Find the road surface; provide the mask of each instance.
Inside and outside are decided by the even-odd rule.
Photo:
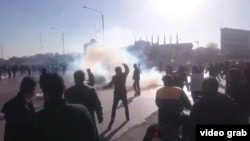
[[[130,121],[126,123],[123,122],[126,120],[125,115],[125,111],[123,106],[120,101],[117,109],[115,121],[111,130],[107,132],[106,129],[107,129],[111,114],[111,110],[113,99],[113,90],[98,91],[98,95],[100,99],[103,106],[104,120],[102,124],[98,124],[99,133],[103,136],[103,140],[111,140],[121,135],[125,132],[132,127],[145,121],[145,118],[149,116],[152,112],[156,111],[156,107],[154,103],[155,93],[155,89],[151,89],[142,91],[142,95],[138,97],[134,97],[134,92],[130,91],[128,94],[128,99],[130,114]],[[3,108],[4,103],[16,95],[19,89],[20,82],[24,76],[17,76],[16,80],[12,79],[5,79],[0,81],[0,108]],[[3,118],[3,114],[0,114],[0,141],[3,141],[5,122]],[[40,97],[34,97],[33,101],[36,108],[41,108],[43,105],[43,99]],[[73,85],[72,78],[66,77],[68,78],[64,78],[67,87]],[[37,85],[36,93],[41,93],[41,90],[39,89],[39,85]],[[35,78],[38,80],[38,77]]]
[[[156,111],[155,98],[155,93],[158,88],[147,89],[142,91],[140,96],[134,98],[134,91],[128,91],[128,99],[130,114],[130,121],[125,123],[126,118],[125,117],[125,112],[124,108],[120,102],[117,109],[115,121],[111,130],[107,131],[108,124],[110,120],[112,103],[113,101],[113,90],[98,91],[98,95],[103,106],[104,120],[102,124],[98,124],[98,130],[101,137],[103,141],[112,140],[120,136],[125,134],[130,129],[146,121],[146,118]],[[2,108],[3,104],[11,98],[15,96],[18,92],[19,86],[21,79],[25,76],[17,76],[16,80],[12,79],[5,79],[0,81],[0,108]],[[5,122],[1,113],[0,116],[0,141],[3,141]],[[43,104],[43,99],[40,97],[34,97],[33,101],[36,108],[42,108]],[[70,87],[73,83],[73,75],[71,74],[64,77],[66,87]],[[41,90],[39,89],[39,85],[37,85],[36,93],[41,93]],[[190,94],[188,91],[187,94],[190,99]],[[142,134],[137,137],[141,139]],[[38,81],[38,77],[34,77],[37,79]],[[129,141],[133,141],[133,139]]]

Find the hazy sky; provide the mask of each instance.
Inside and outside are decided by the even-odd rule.
[[[42,42],[44,47],[43,52],[57,52],[62,53],[61,34],[50,27],[55,27],[63,32],[65,37],[65,52],[82,52],[84,43],[88,42],[92,38],[102,41],[101,34],[97,31],[101,30],[101,16],[94,12],[82,8],[83,5],[102,11],[104,15],[105,25],[105,31],[107,43],[117,42],[125,44],[133,44],[135,37],[145,39],[147,35],[150,41],[153,34],[156,42],[158,33],[163,43],[163,35],[166,34],[167,42],[171,33],[173,42],[176,42],[176,33],[179,33],[180,42],[190,42],[199,41],[201,46],[205,45],[209,42],[215,42],[219,43],[220,39],[220,27],[230,27],[250,30],[250,18],[248,15],[250,11],[250,0],[0,0],[0,41],[3,45],[5,58],[12,56],[20,56],[29,55],[42,52],[40,40],[40,35],[42,32]]]

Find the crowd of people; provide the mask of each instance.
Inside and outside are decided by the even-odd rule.
[[[20,85],[20,90],[16,96],[4,104],[1,112],[5,114],[6,125],[5,132],[4,141],[19,141],[21,140],[30,141],[34,140],[39,141],[50,141],[54,140],[67,141],[99,141],[99,136],[96,124],[95,113],[97,116],[97,120],[100,125],[103,121],[103,108],[101,102],[98,97],[96,90],[94,87],[95,83],[95,78],[90,69],[87,69],[88,77],[87,84],[85,84],[85,75],[83,71],[79,70],[74,73],[74,77],[75,85],[66,89],[62,77],[53,72],[49,72],[44,68],[42,67],[39,82],[40,87],[43,93],[44,101],[44,108],[41,110],[36,112],[31,99],[35,95],[36,83],[34,79],[30,76],[25,76]],[[127,99],[126,80],[129,73],[129,67],[124,63],[125,72],[122,72],[122,67],[116,67],[115,70],[116,74],[112,78],[111,82],[103,87],[104,90],[114,86],[114,98],[110,124],[109,124],[108,129],[110,130],[115,119],[116,108],[118,104],[119,100],[121,100],[125,106],[126,120],[130,121]],[[133,76],[135,81],[136,95],[140,94],[140,90],[138,90],[139,84],[139,68],[135,63],[135,72]]]
[[[162,77],[163,86],[156,91],[156,104],[158,108],[158,123],[149,127],[143,141],[149,141],[152,137],[152,129],[157,127],[161,129],[171,129],[171,132],[162,135],[162,141],[173,141],[179,134],[180,129],[182,129],[182,141],[193,141],[195,138],[195,125],[200,124],[249,124],[250,106],[250,63],[234,62],[226,62],[224,63],[211,63],[207,68],[203,67],[201,63],[193,66],[189,69],[184,66],[180,66],[175,72],[172,66],[166,66],[166,75]],[[44,106],[42,110],[36,112],[31,99],[35,94],[36,84],[35,80],[30,76],[25,77],[21,82],[20,89],[16,97],[5,103],[1,113],[5,113],[6,124],[4,141],[18,141],[22,140],[29,141],[33,140],[40,141],[50,141],[54,140],[67,141],[98,141],[99,137],[97,127],[97,120],[100,125],[103,121],[103,108],[100,100],[94,87],[95,83],[95,78],[91,69],[87,69],[88,78],[88,83],[85,85],[85,73],[81,70],[76,71],[73,76],[74,77],[75,85],[69,88],[65,88],[63,79],[55,72],[51,72],[43,68],[40,75],[39,84],[43,92],[44,100]],[[114,87],[113,103],[110,122],[107,128],[110,130],[115,120],[116,111],[119,101],[122,100],[125,110],[126,121],[130,121],[129,109],[127,99],[127,92],[126,83],[127,77],[130,72],[129,68],[127,64],[123,64],[125,72],[123,72],[121,67],[115,67],[115,74],[109,83],[101,88],[104,90]],[[134,64],[133,78],[134,82],[133,87],[135,91],[135,96],[141,95],[140,84],[140,74],[141,72],[139,64]],[[225,89],[225,95],[219,92],[221,78],[226,80]],[[183,89],[186,86],[191,93],[194,103],[192,106],[191,102]],[[191,110],[190,115],[183,114],[183,109]],[[209,71],[209,77],[204,78],[204,72]],[[190,82],[187,80],[190,75]],[[96,113],[97,119],[94,118]]]
[[[41,71],[44,67],[49,72],[54,72],[56,73],[61,72],[65,73],[67,69],[67,66],[63,64],[47,64],[45,65],[42,64],[38,65],[1,65],[0,68],[0,81],[4,76],[8,77],[8,79],[14,78],[15,79],[17,74],[23,75],[27,75],[31,76],[31,75]]]
[[[189,70],[181,65],[175,73],[170,65],[166,67],[166,75],[162,78],[164,86],[156,92],[156,104],[158,108],[158,123],[149,127],[143,141],[149,141],[153,139],[155,128],[160,130],[162,140],[167,141],[179,140],[186,141],[194,141],[196,136],[195,133],[195,125],[226,125],[244,124],[249,125],[250,107],[250,63],[239,61],[228,61],[223,63],[210,63],[207,69],[200,64],[192,66],[190,70],[190,82],[186,82]],[[194,103],[193,106],[183,90],[184,84],[190,90]],[[186,109],[190,111],[190,115],[184,114],[183,109]],[[219,92],[219,87],[223,87],[226,91],[223,93]],[[219,83],[224,78],[226,83],[225,86]],[[204,72],[209,72],[209,77],[204,78]],[[178,137],[182,128],[182,138]]]

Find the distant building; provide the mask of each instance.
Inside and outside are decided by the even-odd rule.
[[[250,32],[249,30],[245,30],[228,28],[221,28],[221,55],[225,58],[238,59],[242,58],[246,58],[250,57]]]
[[[155,44],[150,47],[152,48],[149,48],[149,53],[150,51],[149,58],[150,58],[155,61],[168,63],[173,62],[177,63],[178,64],[183,64],[192,61],[193,58],[192,53],[193,44],[191,43],[180,43],[176,44]]]
[[[163,62],[161,63],[165,64],[173,63],[178,64],[185,64],[193,60],[193,50],[192,52],[193,45],[192,43],[188,43],[168,44],[159,44],[159,42],[155,43],[154,44],[151,40],[151,43],[147,41],[139,40],[140,41],[135,41],[134,45],[129,48],[129,51],[134,53],[139,59],[143,58],[143,61],[146,61],[147,63],[154,64],[158,64],[159,62]]]

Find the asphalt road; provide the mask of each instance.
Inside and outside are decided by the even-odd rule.
[[[156,88],[152,88],[154,89],[149,89],[142,91],[142,95],[138,97],[134,97],[134,91],[129,91],[128,95],[128,99],[130,114],[130,121],[125,123],[126,118],[125,117],[125,111],[123,106],[120,101],[118,106],[116,114],[116,118],[112,128],[110,131],[106,131],[108,124],[110,120],[111,110],[113,98],[113,90],[98,91],[98,95],[100,99],[103,106],[104,120],[102,124],[98,124],[98,129],[104,140],[111,140],[121,135],[125,132],[132,127],[145,121],[145,118],[149,116],[152,112],[156,111],[156,107],[154,101]],[[17,76],[16,80],[12,79],[5,79],[0,81],[0,109],[4,104],[4,103],[16,95],[19,89],[19,85],[21,81],[24,76]],[[5,125],[5,121],[3,118],[3,114],[0,114],[0,141],[3,141],[4,129]],[[36,108],[42,108],[43,104],[43,100],[42,97],[33,97],[33,101]],[[69,76],[64,77],[66,87],[73,85],[73,79]],[[42,93],[38,85],[36,93]]]
[[[112,140],[122,135],[132,128],[146,121],[146,118],[157,110],[155,103],[155,94],[157,87],[152,88],[143,90],[141,95],[137,97],[134,97],[134,92],[130,86],[128,94],[128,99],[130,114],[130,122],[125,122],[126,118],[125,117],[125,111],[123,106],[120,101],[117,109],[115,121],[111,130],[107,131],[108,124],[110,120],[111,110],[113,98],[113,90],[109,90],[103,91],[98,90],[98,95],[100,99],[103,106],[104,120],[102,124],[98,124],[98,129],[103,141]],[[18,76],[16,80],[12,79],[5,79],[0,81],[0,108],[2,108],[3,104],[10,99],[16,95],[18,91],[20,82],[24,76]],[[5,122],[1,113],[0,116],[0,141],[3,141]],[[36,108],[42,108],[43,104],[43,100],[41,96],[33,98],[33,102]],[[66,87],[73,85],[73,81],[72,74],[68,74],[68,75],[64,77]],[[38,85],[37,87],[36,93],[42,93]],[[190,93],[185,90],[190,99]],[[37,79],[38,81],[38,77],[34,77]],[[223,91],[223,89],[220,90]]]

